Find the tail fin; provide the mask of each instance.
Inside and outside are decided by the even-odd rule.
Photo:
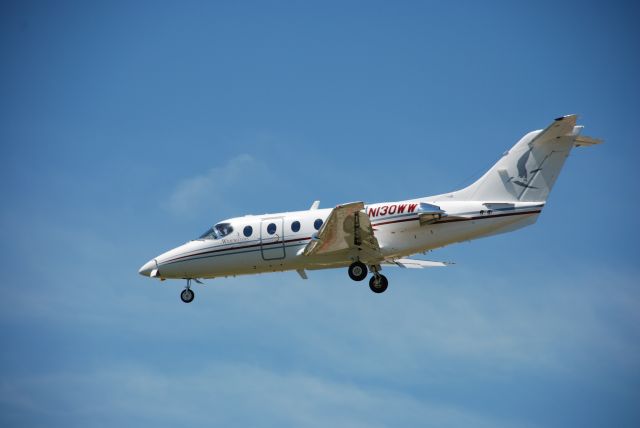
[[[583,136],[579,136],[583,126],[576,126],[577,115],[567,115],[557,119],[545,129],[531,132],[527,134],[507,152],[503,156],[493,167],[474,183],[467,187],[448,195],[452,199],[484,201],[503,201],[544,202],[552,188],[567,157],[574,146],[585,146],[601,143],[601,140]]]

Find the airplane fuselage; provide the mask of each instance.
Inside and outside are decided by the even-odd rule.
[[[314,209],[310,210],[238,217],[219,222],[231,226],[232,231],[225,236],[215,239],[194,239],[157,257],[148,263],[146,269],[157,269],[160,278],[203,278],[304,269],[317,269],[349,266],[358,255],[351,254],[305,256],[300,252],[314,237],[333,209]],[[534,223],[544,204],[540,203],[495,203],[444,201],[436,199],[426,198],[366,205],[364,211],[369,218],[384,257],[393,259],[427,251],[457,242],[465,241],[513,230]],[[420,223],[421,204],[438,204],[448,215],[427,224]]]

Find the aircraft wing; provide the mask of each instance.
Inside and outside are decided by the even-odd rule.
[[[374,235],[368,215],[364,211],[364,202],[353,202],[336,206],[331,212],[323,225],[318,232],[302,251],[305,256],[328,254],[332,253],[356,251],[363,261],[379,261],[383,259],[378,242]]]
[[[422,260],[406,258],[400,259],[387,259],[382,265],[389,266],[397,266],[402,268],[419,269],[433,267],[442,267],[447,266],[453,264],[452,262],[443,262]]]

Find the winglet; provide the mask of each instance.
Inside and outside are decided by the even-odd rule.
[[[321,201],[318,200],[314,201],[310,208],[310,210],[317,210],[319,207],[320,202]]]

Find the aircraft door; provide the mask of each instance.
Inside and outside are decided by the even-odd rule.
[[[282,218],[261,220],[260,235],[260,239],[262,258],[265,260],[276,260],[285,258],[284,235],[284,219]]]

